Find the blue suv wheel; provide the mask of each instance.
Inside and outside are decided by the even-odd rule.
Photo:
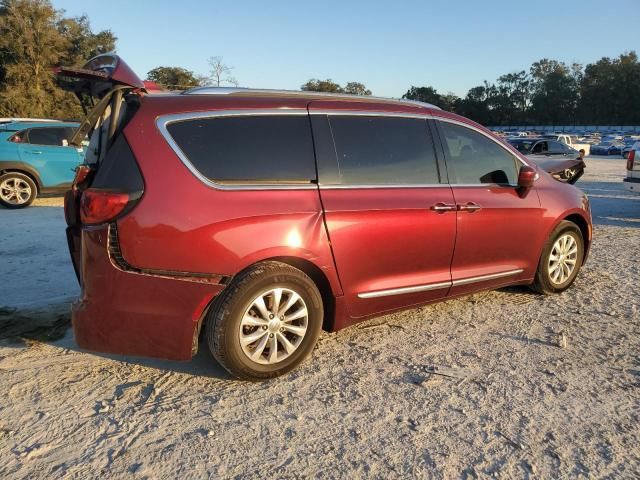
[[[37,188],[33,180],[27,175],[17,172],[8,172],[0,176],[0,204],[6,207],[14,209],[28,207],[35,199],[37,195]]]

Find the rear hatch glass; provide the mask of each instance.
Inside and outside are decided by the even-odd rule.
[[[86,152],[84,163],[78,168],[72,188],[65,196],[65,217],[68,225],[67,234],[70,252],[79,281],[81,282],[81,220],[80,205],[83,192],[92,186],[95,180],[99,180],[96,188],[116,190],[132,186],[113,179],[134,179],[135,195],[136,200],[141,196],[143,185],[141,176],[128,145],[120,133],[138,109],[142,96],[145,92],[143,83],[124,61],[115,55],[107,54],[93,58],[81,68],[69,67],[61,67],[56,70],[59,85],[64,89],[75,92],[88,114],[68,143],[79,147],[85,137],[89,136],[89,145]],[[120,162],[126,175],[118,176]],[[104,162],[106,168],[105,172],[99,172]]]

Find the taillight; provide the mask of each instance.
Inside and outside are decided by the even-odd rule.
[[[93,189],[90,188],[82,192],[80,203],[80,218],[83,225],[96,225],[108,222],[112,220],[122,213],[132,199],[130,194]]]
[[[631,149],[628,156],[627,160],[627,164],[626,166],[627,170],[633,170],[635,157],[635,149]]]
[[[74,191],[78,189],[78,185],[84,182],[92,171],[91,167],[85,165],[81,165],[76,168],[75,175],[72,186],[72,188]]]

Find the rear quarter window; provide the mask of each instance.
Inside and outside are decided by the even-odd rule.
[[[65,127],[52,127],[48,128],[31,128],[28,132],[28,143],[36,145],[51,146],[66,146],[64,141],[65,139],[68,146],[68,141],[73,134],[73,129]]]
[[[310,125],[308,115],[267,115],[263,116],[218,117],[191,119],[174,122],[167,125],[167,130],[185,157],[201,175],[216,183],[232,183],[250,184],[309,183],[316,180],[315,160]]]

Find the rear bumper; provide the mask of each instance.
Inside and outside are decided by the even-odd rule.
[[[627,177],[623,179],[623,182],[625,189],[634,193],[640,193],[640,178]]]
[[[147,273],[127,271],[118,266],[109,253],[109,226],[83,228],[81,246],[81,270],[82,286],[81,297],[72,305],[72,323],[76,341],[81,348],[100,352],[144,356],[176,360],[189,360],[197,349],[197,337],[202,318],[212,300],[224,287],[216,278],[200,279],[185,279]]]

